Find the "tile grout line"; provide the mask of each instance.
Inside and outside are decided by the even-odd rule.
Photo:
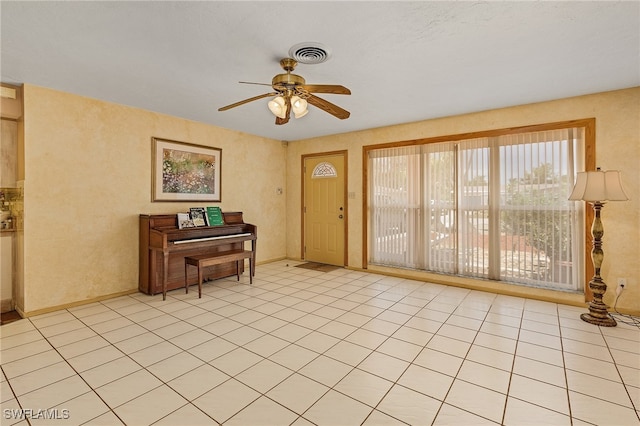
[[[508,405],[509,396],[511,388],[511,382],[512,382],[517,355],[518,345],[520,341],[520,334],[522,325],[524,318],[526,307],[526,303],[523,303],[520,318],[517,336],[515,340],[515,346],[513,350],[513,357],[511,367],[509,373],[509,381],[507,387],[505,399],[505,405],[503,411],[502,418],[500,424],[504,424],[506,417]]]
[[[566,393],[568,412],[569,419],[570,425],[574,425],[574,419],[573,415],[570,395],[569,382],[567,372],[567,368],[563,337],[563,334],[560,319],[559,310],[557,305],[556,305],[558,316],[558,328],[559,332],[560,348],[562,356],[564,379],[565,381]]]

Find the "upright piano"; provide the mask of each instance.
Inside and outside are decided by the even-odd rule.
[[[139,291],[151,295],[162,293],[164,282],[168,290],[184,287],[185,271],[184,258],[189,256],[235,250],[242,250],[246,241],[251,241],[251,249],[254,253],[253,260],[254,263],[257,237],[257,229],[255,225],[244,223],[242,212],[222,212],[224,224],[215,226],[204,226],[178,229],[177,214],[140,215],[139,221]],[[235,261],[230,263],[217,265],[207,268],[204,273],[204,279],[215,279],[237,274]],[[187,278],[189,284],[198,283],[197,272],[192,268],[188,268],[192,271]]]

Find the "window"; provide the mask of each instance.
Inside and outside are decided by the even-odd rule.
[[[320,178],[324,178],[337,177],[337,172],[333,164],[326,162],[322,162],[317,164],[314,169],[311,175],[311,179]]]
[[[585,280],[584,260],[585,244],[584,204],[567,201],[577,172],[585,169],[585,127],[559,124],[519,130],[487,132],[471,137],[418,141],[401,146],[365,147],[367,159],[368,263],[502,281],[511,283],[569,291],[581,291]]]

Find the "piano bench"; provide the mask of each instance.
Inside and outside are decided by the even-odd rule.
[[[199,298],[201,298],[203,277],[203,269],[211,266],[236,261],[236,275],[239,282],[240,276],[240,266],[244,259],[249,259],[250,277],[250,284],[252,284],[252,279],[254,275],[254,252],[246,250],[235,250],[233,251],[226,251],[214,253],[185,257],[185,288],[187,294],[189,289],[188,278],[188,266],[191,265],[197,267],[198,279],[198,284]],[[165,300],[166,294],[163,294],[163,300]]]

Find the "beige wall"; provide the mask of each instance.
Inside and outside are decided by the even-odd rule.
[[[617,304],[620,310],[640,314],[640,88],[630,89],[450,117],[312,139],[290,143],[287,152],[287,255],[293,258],[300,258],[301,234],[300,204],[301,200],[301,156],[307,154],[348,149],[348,191],[356,193],[356,197],[348,200],[348,266],[361,269],[363,252],[362,163],[362,146],[368,145],[503,128],[596,117],[596,164],[603,169],[620,169],[623,174],[623,183],[631,200],[626,202],[613,202],[606,205],[603,212],[605,258],[602,269],[602,277],[609,285],[605,303],[612,303],[617,277],[627,277],[627,289]],[[430,274],[412,274],[414,278],[435,280],[446,283],[576,304],[581,304],[585,298],[581,296],[482,281],[466,280]],[[401,271],[384,269],[388,273],[400,273]]]
[[[0,140],[2,141],[0,149],[0,187],[15,187],[17,178],[17,164],[18,142],[18,122],[12,120],[0,119]]]
[[[348,149],[348,191],[356,194],[347,205],[349,233],[348,267],[362,268],[362,146],[367,145],[508,127],[596,117],[597,165],[605,169],[620,169],[630,202],[608,203],[603,212],[605,257],[602,274],[611,287],[604,301],[611,303],[616,277],[628,278],[627,289],[617,305],[623,310],[640,314],[640,122],[640,88],[631,89],[394,126],[289,143],[286,147],[280,142],[151,112],[81,97],[30,85],[24,85],[24,166],[24,238],[20,238],[24,258],[18,298],[20,310],[28,314],[136,290],[138,277],[138,213],[173,213],[185,210],[194,203],[151,203],[150,198],[151,136],[222,148],[222,209],[228,211],[243,210],[245,221],[258,225],[258,263],[285,257],[300,258],[301,155]],[[411,276],[464,286],[580,304],[582,297],[482,281],[464,280],[422,273]],[[277,187],[285,187],[284,195],[276,195]]]
[[[285,164],[287,148],[280,142],[142,110],[73,95],[31,85],[24,85],[24,167],[24,278],[18,308],[27,314],[134,290],[138,287],[138,215],[142,213],[173,213],[186,210],[191,206],[218,205],[225,211],[243,211],[245,221],[258,226],[258,262],[282,258],[286,255],[284,224],[286,218],[285,195],[276,195],[276,188],[286,186]],[[222,148],[222,203],[151,203],[151,140],[152,136]]]

